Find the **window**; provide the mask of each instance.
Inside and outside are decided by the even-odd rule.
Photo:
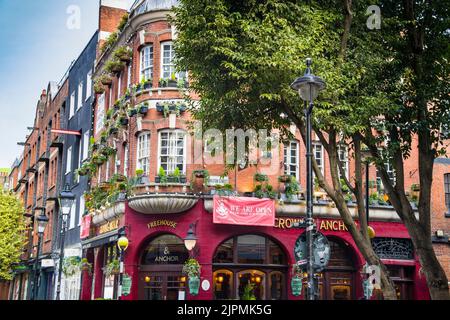
[[[345,175],[345,176],[348,180],[349,176],[349,169],[348,152],[348,148],[346,145],[340,144],[339,143],[337,151],[338,153],[338,157],[341,162]],[[339,166],[338,168],[339,176],[341,176],[339,169]]]
[[[129,163],[129,159],[128,155],[129,149],[127,144],[124,148],[124,156],[123,169],[123,173],[126,177],[127,176]]]
[[[86,131],[83,136],[83,148],[82,157],[82,161],[88,158],[89,149],[90,137],[90,132],[88,131]]]
[[[141,76],[140,77],[141,81],[144,80],[152,79],[153,77],[153,61],[154,57],[153,50],[153,45],[150,45],[143,48],[142,47],[141,54],[141,73],[140,71]],[[131,67],[129,70],[129,78],[131,75]]]
[[[110,109],[113,105],[113,93],[112,95],[113,91],[112,87],[113,87],[112,85],[109,91],[109,107]]]
[[[78,95],[77,106],[77,110],[81,108],[82,107],[83,99],[82,101],[83,91],[83,82],[80,82],[79,86],[78,87]]]
[[[392,185],[395,186],[396,181],[395,176],[395,171],[392,164],[389,160],[390,159],[385,159],[387,160],[384,165],[385,165],[386,170]],[[383,185],[380,172],[377,169],[377,190],[380,192],[384,191],[384,185]],[[380,157],[384,158],[385,156],[385,151],[382,150],[384,149],[379,149],[379,151]]]
[[[109,158],[106,162],[105,177],[105,181],[108,181],[109,180],[110,166],[110,161],[111,161]]]
[[[127,87],[129,88],[131,84],[131,74],[132,70],[131,63],[128,67],[127,78]]]
[[[284,172],[286,175],[290,175],[296,177],[294,178],[299,179],[299,166],[298,162],[299,156],[299,145],[297,141],[292,141],[287,144],[285,144],[284,149]]]
[[[238,263],[251,264],[263,264],[266,258],[265,241],[266,240],[264,237],[255,235],[247,235],[238,237],[237,249]]]
[[[103,94],[99,97],[97,106],[96,123],[96,133],[100,132],[103,128],[104,124],[105,108],[105,94]]]
[[[66,174],[70,173],[72,170],[72,146],[68,148],[66,156]]]
[[[79,216],[78,226],[80,226],[82,222],[82,218],[84,214],[85,208],[85,201],[84,196],[83,194],[80,198]]]
[[[92,93],[92,70],[90,70],[87,75],[86,84],[86,98],[85,98],[87,101],[90,97]]]
[[[444,175],[444,187],[445,197],[445,201],[447,208],[448,212],[450,212],[450,173],[448,173]]]
[[[74,201],[74,202],[71,209],[70,214],[70,220],[69,229],[71,229],[75,228],[76,209],[76,201]]]
[[[149,173],[149,165],[150,143],[150,133],[141,133],[138,138],[137,159],[137,169],[142,169],[147,176]]]
[[[174,53],[173,46],[172,42],[161,43],[163,56],[162,57],[162,78],[166,79],[170,79],[173,73],[175,73],[175,66],[173,62],[174,58]]]
[[[117,99],[119,99],[121,95],[121,89],[122,83],[121,83],[122,81],[121,80],[122,74],[119,74],[118,77],[117,93]]]
[[[321,143],[319,142],[313,142],[312,146],[313,148],[313,154],[319,167],[322,174],[324,174],[323,155],[323,147]],[[315,174],[313,170],[313,184],[315,179]]]
[[[69,119],[73,117],[75,112],[75,90],[71,95],[70,100]]]
[[[178,166],[179,171],[185,174],[185,142],[185,132],[180,130],[166,130],[160,132],[159,143],[159,159],[158,168],[161,167],[165,170],[167,174],[172,174]]]

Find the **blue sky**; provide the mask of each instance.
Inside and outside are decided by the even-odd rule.
[[[71,62],[76,59],[98,27],[98,12],[99,0],[0,0],[0,108],[1,112],[0,121],[0,167],[10,167],[23,148],[16,144],[24,141],[28,132],[27,127],[33,126],[36,105],[42,90],[46,89],[49,81],[59,81],[69,67]],[[78,6],[80,10],[80,29],[67,29],[67,21],[71,15],[66,11],[70,5]]]

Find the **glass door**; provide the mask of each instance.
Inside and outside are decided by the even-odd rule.
[[[178,273],[174,273],[162,272],[158,273],[152,272],[154,273],[147,273],[143,274],[140,278],[142,290],[141,289],[140,295],[142,300],[184,300],[186,296],[186,277],[181,275]]]

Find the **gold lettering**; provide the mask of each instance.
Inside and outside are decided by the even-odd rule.
[[[166,220],[155,220],[155,221],[148,223],[147,227],[150,228],[148,229],[155,228],[161,226],[165,226],[170,227],[175,229],[177,225],[177,222]]]
[[[339,221],[339,231],[347,231],[347,229],[343,221]]]
[[[323,230],[328,230],[326,229],[326,225],[325,221],[322,220],[320,225],[320,229]]]
[[[279,224],[279,228],[284,229],[285,229],[285,220],[283,217],[281,220],[280,218]]]
[[[292,219],[287,219],[285,223],[286,224],[286,228],[291,228],[292,226],[292,221],[293,223]]]

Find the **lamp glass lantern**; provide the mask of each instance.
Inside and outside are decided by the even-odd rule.
[[[192,251],[196,245],[198,239],[194,231],[195,225],[191,225],[189,229],[186,237],[184,240],[185,247],[186,247],[188,251]]]
[[[311,71],[312,59],[308,58],[306,61],[307,65],[307,68],[305,73],[302,77],[298,78],[292,83],[291,88],[299,93],[300,97],[303,101],[311,102],[317,98],[320,92],[326,88],[326,85],[323,79],[319,77],[314,75]]]
[[[59,200],[59,204],[61,209],[62,217],[66,222],[70,212],[72,207],[75,200],[75,195],[72,193],[68,184],[66,184],[65,189],[60,193]]]
[[[128,248],[129,242],[128,238],[127,238],[124,236],[123,236],[118,239],[117,244],[119,249],[124,251]]]
[[[38,234],[42,235],[44,232],[47,224],[49,220],[49,219],[45,214],[43,210],[41,214],[42,215],[39,215],[37,219],[38,227]]]

